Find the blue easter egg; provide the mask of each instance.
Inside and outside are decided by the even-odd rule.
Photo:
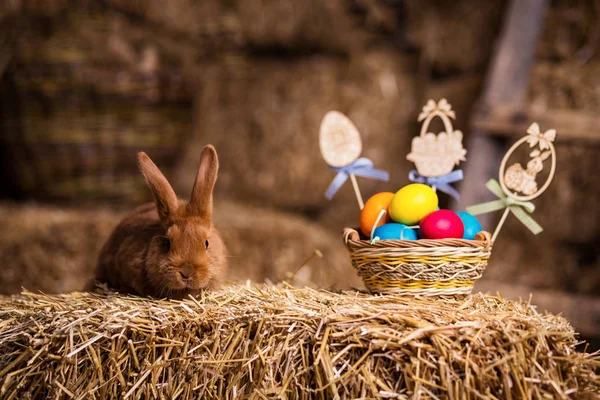
[[[480,223],[476,217],[466,212],[456,212],[462,221],[464,226],[464,232],[463,237],[464,239],[473,240],[476,234],[482,231],[482,228]]]
[[[403,224],[397,223],[389,223],[380,226],[375,229],[374,233],[374,237],[377,236],[381,240],[418,240],[416,229],[412,229]]]

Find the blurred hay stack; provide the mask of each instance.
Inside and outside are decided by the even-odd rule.
[[[130,24],[124,17],[84,1],[75,6],[57,10],[50,16],[30,16],[17,23],[12,58],[3,83],[1,115],[3,133],[0,139],[3,167],[13,178],[17,196],[42,200],[65,201],[77,203],[102,200],[137,202],[147,197],[135,165],[135,153],[140,150],[152,152],[156,161],[168,169],[173,167],[190,132],[192,119],[191,106],[193,92],[181,71],[165,63],[160,46]]]
[[[0,264],[4,266],[0,271],[0,294],[19,293],[23,287],[32,290],[40,290],[47,293],[61,293],[81,290],[93,276],[99,250],[110,233],[124,214],[105,208],[85,210],[62,209],[44,206],[0,204],[0,217],[3,223],[0,233]],[[347,256],[342,244],[327,231],[315,224],[293,215],[261,209],[223,201],[215,206],[215,219],[228,247],[231,281],[242,283],[248,280],[257,282],[286,280],[300,286],[309,285],[337,289],[362,286],[360,279],[353,274],[348,274]]]

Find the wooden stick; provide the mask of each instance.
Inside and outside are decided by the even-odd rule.
[[[507,207],[504,212],[493,234],[492,238],[492,242],[495,242],[496,239],[498,234],[502,227],[510,211],[511,210]]]
[[[361,193],[360,192],[356,178],[354,174],[350,174],[350,178],[352,182],[352,183],[359,206],[361,210],[364,208],[364,204]]]

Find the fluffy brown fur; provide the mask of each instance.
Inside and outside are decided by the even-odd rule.
[[[139,167],[154,197],[154,202],[139,207],[121,221],[101,250],[96,271],[96,280],[105,283],[122,292],[157,297],[182,298],[199,293],[203,289],[213,290],[219,288],[227,272],[226,249],[219,233],[212,224],[212,197],[218,171],[218,158],[214,147],[208,145],[203,150],[200,164],[189,204],[178,199],[170,184],[158,168],[144,152],[138,154]]]

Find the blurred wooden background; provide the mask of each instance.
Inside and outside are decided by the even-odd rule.
[[[338,109],[351,117],[363,135],[364,155],[391,172],[391,183],[360,181],[364,197],[379,191],[392,191],[406,184],[410,164],[405,158],[417,129],[416,115],[427,99],[446,97],[458,114],[455,126],[469,137],[473,124],[510,135],[509,140],[526,133],[512,128],[535,115],[549,122],[572,121],[579,135],[561,134],[572,125],[562,124],[557,135],[558,173],[548,192],[537,203],[535,217],[546,230],[536,238],[514,219],[509,219],[494,249],[494,255],[480,288],[488,290],[500,289],[509,296],[539,295],[541,308],[564,312],[587,337],[600,337],[600,218],[597,155],[600,135],[592,130],[600,105],[600,0],[549,1],[524,93],[525,114],[496,117],[493,127],[472,112],[481,96],[509,5],[509,1],[445,0],[277,0],[169,0],[83,0],[13,0],[0,4],[0,149],[3,174],[0,243],[0,293],[15,293],[23,287],[51,292],[79,289],[92,272],[96,251],[124,209],[149,198],[134,164],[136,151],[145,150],[158,162],[183,198],[190,190],[202,145],[212,142],[222,157],[216,207],[232,249],[233,277],[237,280],[269,280],[294,279],[337,288],[361,285],[354,276],[341,241],[341,228],[357,222],[358,212],[350,185],[342,188],[331,203],[322,196],[333,176],[320,157],[317,140],[319,122],[327,110]],[[316,248],[324,253],[300,269]]]

